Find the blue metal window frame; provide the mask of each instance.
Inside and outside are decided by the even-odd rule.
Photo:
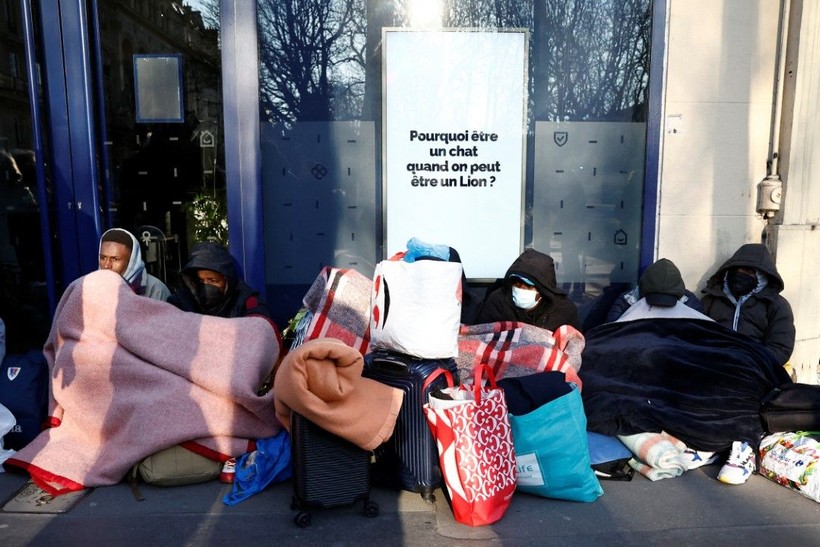
[[[223,109],[225,153],[226,185],[230,250],[240,264],[247,282],[254,287],[265,287],[265,256],[264,251],[259,100],[257,21],[257,1],[236,2],[232,0],[220,0],[220,21],[222,53]]]
[[[44,161],[46,150],[44,143],[44,136],[41,131],[45,123],[38,99],[39,95],[38,85],[40,78],[36,62],[34,22],[32,8],[30,0],[22,0],[21,7],[21,12],[23,23],[24,47],[26,52],[26,70],[29,86],[28,90],[30,101],[32,120],[33,147],[35,155],[35,173],[37,184],[37,200],[40,205],[39,210],[42,249],[44,262],[47,295],[49,310],[52,314],[56,307],[56,281],[51,239],[51,222],[49,216],[48,196],[46,184],[45,165]]]
[[[98,267],[98,242],[101,232],[100,202],[98,188],[99,176],[96,159],[96,136],[94,120],[87,3],[83,0],[42,0],[40,14],[43,37],[44,71],[46,84],[46,103],[49,114],[51,165],[59,242],[62,279],[65,285]],[[31,100],[37,101],[36,93]]]
[[[639,260],[641,272],[655,260],[658,197],[661,135],[663,108],[664,61],[666,45],[666,0],[653,0],[652,11],[652,19],[649,92],[644,183],[643,211],[640,256]]]

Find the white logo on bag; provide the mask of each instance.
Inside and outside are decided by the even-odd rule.
[[[7,370],[7,376],[9,380],[9,381],[13,381],[19,374],[21,370],[21,367],[9,367]]]
[[[526,486],[543,486],[545,483],[535,453],[528,453],[530,454],[516,455],[516,461],[517,479],[519,485]]]

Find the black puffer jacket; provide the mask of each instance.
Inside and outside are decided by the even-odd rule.
[[[196,243],[191,252],[189,261],[180,272],[182,286],[171,295],[168,302],[183,310],[227,318],[257,315],[266,317],[273,326],[270,313],[260,294],[239,278],[233,256],[222,245],[212,242]],[[198,288],[200,284],[197,272],[204,269],[217,272],[223,275],[227,281],[226,297],[217,310],[205,311],[198,298]]]
[[[489,294],[477,313],[476,323],[485,323],[503,321],[518,321],[534,325],[552,331],[563,325],[568,324],[580,330],[580,324],[576,306],[557,286],[554,260],[549,256],[533,249],[527,249],[515,260],[505,274],[503,285]],[[519,309],[513,302],[512,295],[513,281],[510,277],[516,273],[533,281],[541,296],[539,304],[530,310]]]
[[[720,324],[746,335],[762,343],[776,355],[781,364],[785,364],[791,356],[795,342],[795,330],[793,314],[789,303],[780,293],[784,288],[784,283],[767,248],[761,244],[744,244],[708,280],[701,300],[705,314]],[[764,279],[747,299],[735,299],[726,287],[726,274],[732,267],[753,267]]]

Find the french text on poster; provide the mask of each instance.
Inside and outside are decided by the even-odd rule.
[[[384,29],[384,95],[385,99],[384,140],[385,254],[389,256],[406,248],[407,241],[414,236],[428,243],[446,244],[458,250],[469,278],[492,279],[502,276],[522,248],[526,85],[526,31],[415,31]]]

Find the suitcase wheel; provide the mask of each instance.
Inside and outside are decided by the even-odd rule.
[[[294,522],[298,527],[303,528],[310,526],[311,522],[311,515],[306,512],[298,512],[294,518]]]
[[[374,518],[378,515],[379,511],[379,505],[375,502],[369,501],[365,503],[364,509],[364,513],[366,517],[370,518]]]

